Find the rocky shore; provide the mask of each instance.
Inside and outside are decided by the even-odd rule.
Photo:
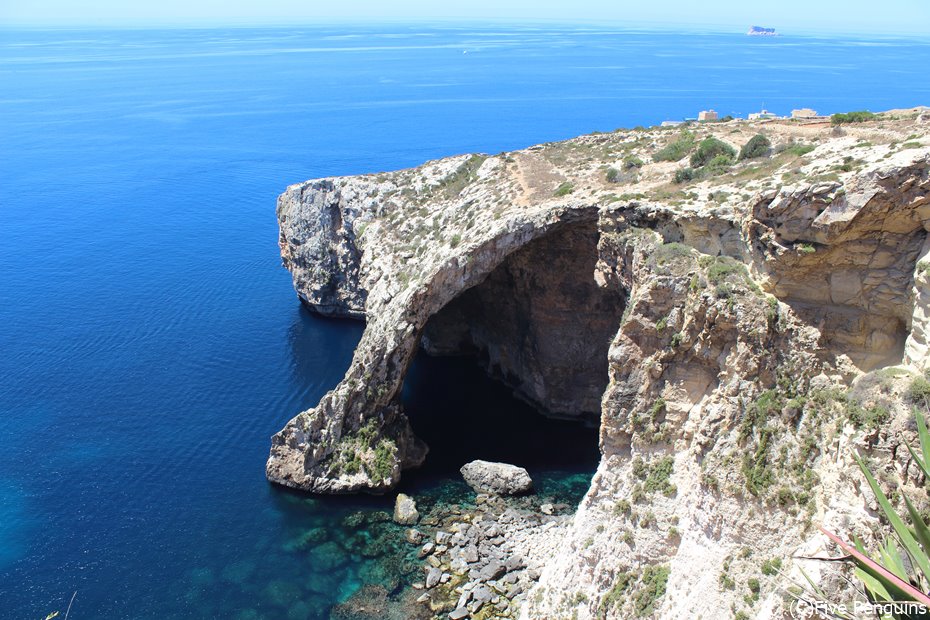
[[[479,494],[475,511],[456,511],[443,518],[427,519],[424,523],[427,528],[410,531],[410,540],[426,540],[417,553],[425,559],[424,580],[413,585],[425,591],[417,600],[434,612],[447,612],[450,619],[516,617],[528,591],[538,579],[548,556],[555,552],[560,538],[564,536],[571,517],[570,507],[565,504],[540,503],[536,498],[509,499]]]
[[[517,618],[528,592],[538,580],[548,557],[555,552],[570,523],[573,507],[548,495],[501,496],[479,493],[471,501],[459,502],[432,501],[411,527],[391,527],[383,514],[353,516],[346,525],[371,532],[368,543],[358,550],[363,554],[381,556],[384,575],[364,586],[349,599],[332,610],[331,617],[340,620],[370,620],[386,618],[414,620]],[[399,494],[393,522],[398,525],[410,525],[412,511],[419,511],[415,498]],[[314,548],[311,552],[322,559],[326,557],[321,548]],[[306,537],[315,539],[316,533],[310,532]]]

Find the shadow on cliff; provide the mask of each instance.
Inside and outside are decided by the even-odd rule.
[[[598,434],[601,398],[608,381],[608,348],[625,308],[625,294],[595,282],[599,234],[595,218],[562,224],[510,254],[481,283],[464,291],[431,317],[424,329],[420,351],[407,374],[400,398],[413,430],[431,449],[421,470],[405,472],[402,488],[440,477],[460,479],[460,466],[475,459],[505,462],[525,467],[537,481],[586,477],[585,488],[599,461]]]
[[[404,481],[412,484],[439,477],[459,477],[459,467],[474,459],[506,462],[525,467],[533,474],[594,472],[599,460],[598,429],[579,421],[562,420],[545,417],[530,405],[515,397],[511,388],[489,377],[472,357],[434,357],[421,352],[408,373],[402,394],[404,408],[417,435],[431,447],[423,468],[404,473]]]

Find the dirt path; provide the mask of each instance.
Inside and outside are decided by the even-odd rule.
[[[543,157],[527,152],[515,153],[516,169],[515,177],[521,189],[515,203],[522,206],[527,206],[550,197],[559,184],[567,179],[552,164]]]

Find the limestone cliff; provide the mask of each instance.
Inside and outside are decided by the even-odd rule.
[[[893,414],[880,425],[864,423],[831,396],[874,369],[903,364],[901,373],[927,367],[930,230],[930,130],[914,117],[889,115],[839,131],[827,125],[734,122],[693,126],[690,133],[661,128],[592,135],[496,156],[459,156],[392,173],[311,181],[288,188],[278,201],[281,253],[301,300],[323,314],[366,318],[366,329],[345,378],[312,409],[298,414],[273,440],[266,474],[274,482],[319,493],[384,492],[396,484],[403,469],[421,464],[427,451],[405,417],[397,395],[418,347],[437,354],[475,353],[491,373],[546,414],[600,421],[601,464],[567,534],[520,613],[527,619],[705,615],[723,610],[780,617],[783,600],[773,577],[748,594],[738,581],[756,573],[764,560],[787,561],[798,549],[815,550],[824,545],[809,526],[823,522],[844,531],[874,519],[851,471],[848,446],[854,443],[892,452],[906,428]],[[671,142],[686,150],[711,135],[738,148],[760,132],[774,145],[769,155],[673,178],[686,164],[655,156]],[[648,597],[657,580],[669,595]]]

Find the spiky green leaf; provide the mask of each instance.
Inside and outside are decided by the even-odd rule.
[[[930,480],[930,466],[925,462],[919,458],[913,449],[909,444],[905,443],[906,446],[911,455],[913,460],[927,479]]]
[[[924,469],[930,468],[930,432],[928,432],[924,418],[921,412],[915,410],[916,425],[917,425],[919,440],[923,457],[922,464]]]
[[[887,568],[900,578],[907,581],[909,578],[899,551],[893,539],[889,538],[880,550],[881,564]]]
[[[857,566],[854,571],[855,576],[860,580],[865,587],[871,599],[877,601],[891,601],[895,600],[889,592],[885,585],[877,578],[862,568]]]
[[[889,501],[868,468],[859,456],[854,453],[854,457],[867,480],[884,514],[892,526],[899,539],[925,577],[930,580],[930,560],[922,551],[917,541],[891,505]]]
[[[930,597],[895,575],[890,571],[831,532],[821,526],[820,531],[853,557],[859,567],[881,581],[888,591],[901,597],[895,600],[916,601],[930,606]]]
[[[913,531],[923,550],[925,555],[930,556],[930,530],[919,513],[906,496],[904,497],[905,504],[911,519],[914,525]]]

